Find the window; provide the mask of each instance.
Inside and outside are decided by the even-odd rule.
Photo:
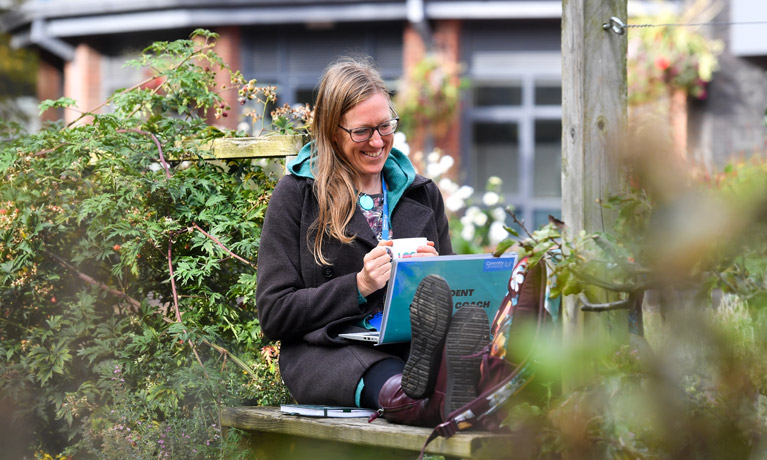
[[[371,56],[375,59],[383,77],[393,90],[392,83],[402,76],[402,24],[369,23],[361,30],[360,24],[338,24],[327,30],[315,30],[298,27],[287,30],[283,27],[243,29],[242,72],[246,79],[256,78],[260,87],[265,82],[272,82],[277,88],[278,97],[277,106],[313,103],[316,98],[316,86],[325,67],[339,57],[349,55],[353,56],[362,54]]]
[[[548,215],[561,216],[561,60],[559,50],[524,50],[524,40],[507,39],[506,43],[519,42],[519,50],[503,50],[497,48],[499,42],[475,37],[473,41],[479,49],[470,50],[466,58],[470,64],[469,75],[471,82],[464,118],[468,140],[464,142],[464,179],[479,194],[483,192],[490,176],[498,176],[503,180],[502,191],[506,205],[514,205],[518,217],[532,230],[548,222]]]
[[[475,87],[474,94],[474,106],[478,107],[497,106],[520,106],[522,103],[522,84],[518,81],[510,81],[508,82],[484,83]]]

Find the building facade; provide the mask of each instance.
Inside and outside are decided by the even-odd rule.
[[[561,0],[219,0],[215,2],[199,0],[30,0],[0,17],[0,27],[11,33],[16,46],[37,47],[41,56],[38,80],[38,95],[41,100],[67,96],[76,99],[80,108],[95,107],[116,89],[129,86],[145,77],[140,70],[125,67],[123,63],[153,41],[186,38],[194,28],[207,28],[221,35],[215,50],[235,69],[241,69],[246,78],[277,86],[279,104],[311,103],[313,90],[324,67],[340,55],[365,54],[374,57],[391,88],[430,48],[460,67],[469,85],[463,92],[458,115],[443,136],[416,146],[427,150],[436,145],[455,159],[453,177],[481,192],[490,176],[502,177],[505,203],[514,205],[531,228],[546,222],[548,214],[561,215]],[[691,149],[708,162],[721,164],[736,149],[749,150],[764,149],[765,132],[763,118],[767,100],[764,72],[767,49],[756,47],[746,38],[729,36],[735,28],[716,28],[716,32],[735,46],[726,48],[723,67],[740,69],[739,74],[716,74],[708,100],[690,107],[689,139]],[[763,0],[729,0],[717,20],[737,20],[744,12],[763,7]],[[629,2],[629,13],[644,14],[656,7],[658,2]],[[221,121],[234,129],[238,124],[237,116]],[[231,107],[237,106],[235,93],[227,95]],[[682,0],[664,2],[679,7]],[[50,113],[48,117],[72,115]]]

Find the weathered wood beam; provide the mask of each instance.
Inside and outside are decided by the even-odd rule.
[[[295,156],[308,139],[302,135],[269,135],[258,137],[232,138],[220,138],[199,146],[198,149],[209,153],[211,159],[241,159],[250,158],[254,159],[265,158],[281,158]],[[185,157],[169,156],[169,160],[175,160],[199,158],[195,156]]]
[[[621,35],[602,27],[614,16],[624,20],[627,16],[627,0],[563,0],[562,33],[563,116],[562,173],[563,218],[572,236],[580,232],[610,231],[616,216],[599,204],[621,190],[622,184],[619,168],[619,159],[627,127],[627,90],[626,75],[627,41],[625,34]],[[584,317],[580,311],[577,297],[569,296],[563,303],[565,343],[582,338]],[[607,303],[616,300],[606,294],[590,301]]]

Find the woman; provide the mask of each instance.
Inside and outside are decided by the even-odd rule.
[[[263,332],[269,338],[281,341],[280,369],[284,381],[298,403],[370,407],[406,404],[413,411],[392,411],[404,416],[405,423],[432,424],[444,409],[444,398],[429,403],[429,397],[450,383],[457,393],[471,394],[475,391],[445,378],[437,382],[445,339],[451,322],[452,302],[448,285],[441,278],[429,277],[420,285],[411,309],[414,348],[407,363],[409,344],[374,346],[339,338],[337,334],[356,326],[365,326],[383,306],[386,283],[390,277],[391,261],[387,248],[391,238],[426,237],[429,243],[418,248],[418,256],[433,256],[452,252],[442,197],[434,182],[417,174],[407,157],[392,146],[398,120],[384,83],[370,62],[344,59],[328,67],[320,82],[312,128],[313,141],[303,147],[273,192],[264,222],[258,260],[257,308]],[[430,407],[428,416],[421,412]],[[422,315],[426,320],[412,320]]]

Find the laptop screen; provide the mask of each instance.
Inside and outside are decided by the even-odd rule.
[[[497,258],[490,254],[458,255],[432,257],[395,259],[392,263],[392,273],[387,288],[381,328],[381,337],[379,344],[403,342],[411,341],[411,333],[409,315],[409,307],[418,285],[423,278],[430,274],[436,274],[445,278],[451,289],[454,311],[471,303],[486,310],[491,322],[508,290],[509,281],[518,257],[516,253],[509,253]]]

